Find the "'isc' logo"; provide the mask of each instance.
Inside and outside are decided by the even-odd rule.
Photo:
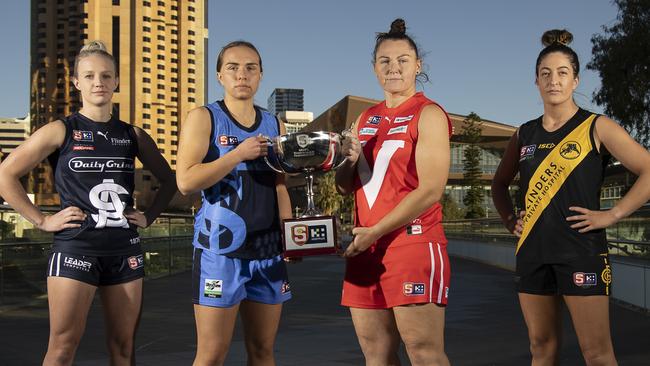
[[[311,226],[302,224],[291,227],[291,237],[293,242],[297,245],[301,246],[307,244],[318,244],[327,242],[327,229],[325,225],[313,225]]]

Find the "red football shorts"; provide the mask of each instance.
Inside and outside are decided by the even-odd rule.
[[[395,246],[372,246],[362,253],[347,260],[346,270],[341,303],[345,306],[358,308],[379,309],[384,309],[402,305],[426,303],[435,303],[443,306],[447,304],[450,274],[450,266],[445,244],[427,242]]]

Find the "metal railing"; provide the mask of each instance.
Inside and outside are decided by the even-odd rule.
[[[4,207],[0,207],[0,216],[2,220],[0,247],[0,306],[22,305],[35,301],[40,301],[46,298],[46,267],[52,243],[52,234],[44,233],[32,228],[28,222],[14,212]],[[190,270],[192,265],[193,248],[191,243],[193,232],[193,216],[180,214],[163,214],[146,229],[140,229],[141,243],[144,254],[146,278],[150,279]]]

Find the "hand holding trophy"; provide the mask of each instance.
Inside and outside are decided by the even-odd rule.
[[[337,241],[335,216],[324,216],[314,203],[313,176],[316,171],[326,172],[337,168],[345,162],[345,157],[342,152],[341,135],[333,132],[319,131],[313,132],[299,132],[282,135],[269,139],[269,150],[265,160],[272,169],[279,173],[286,173],[291,175],[304,174],[307,185],[307,207],[304,212],[299,218],[283,220],[283,227],[285,251],[285,256],[303,256],[336,253],[338,245]]]

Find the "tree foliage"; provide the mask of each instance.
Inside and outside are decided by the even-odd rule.
[[[606,114],[619,121],[637,140],[645,145],[650,147],[650,0],[613,0],[619,9],[616,22],[611,26],[603,26],[603,34],[597,34],[592,37],[592,60],[586,67],[599,73],[602,85],[593,95],[594,102],[604,107]]]
[[[354,203],[353,195],[349,195],[343,196],[337,192],[335,182],[335,171],[331,171],[314,179],[317,184],[314,190],[315,197],[314,198],[316,207],[320,209],[325,215],[344,216],[343,219],[346,220],[351,217]]]
[[[464,218],[465,214],[464,210],[458,206],[458,204],[452,199],[450,195],[445,193],[442,197],[440,201],[441,205],[442,205],[443,217],[444,220],[455,220]]]
[[[467,143],[463,152],[464,156],[463,160],[464,172],[463,174],[464,184],[469,187],[463,200],[465,207],[465,218],[480,218],[485,216],[485,212],[483,207],[485,194],[482,183],[480,179],[482,174],[480,166],[481,156],[481,148],[477,145],[481,140],[482,125],[481,118],[476,113],[472,112],[464,119],[461,134],[463,142]]]

